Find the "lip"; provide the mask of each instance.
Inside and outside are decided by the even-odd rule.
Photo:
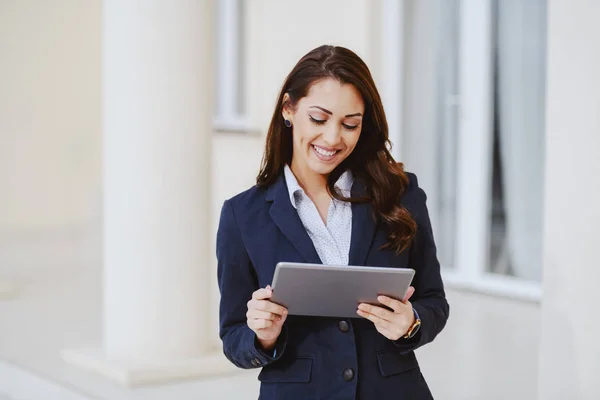
[[[319,147],[319,148],[324,150],[327,151],[339,151],[340,149],[333,148],[319,145],[313,144],[310,145],[312,146]]]
[[[338,149],[333,148],[329,148],[322,146],[311,144],[310,146],[313,152],[320,161],[327,162],[331,162],[335,160],[340,152],[340,150]],[[336,153],[331,156],[326,156],[321,154],[316,151],[315,147],[318,147],[326,151],[336,151]]]

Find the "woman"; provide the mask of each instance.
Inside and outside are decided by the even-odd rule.
[[[421,374],[414,352],[419,347],[432,341],[445,326],[449,313],[423,190],[419,188],[415,175],[404,172],[402,164],[395,162],[389,152],[388,128],[381,100],[367,66],[356,54],[342,47],[322,46],[310,52],[299,61],[284,83],[269,128],[262,165],[256,186],[224,202],[217,237],[218,279],[221,293],[220,314],[220,333],[226,357],[241,369],[262,367],[260,399],[431,399],[431,394]],[[385,307],[360,304],[355,319],[289,316],[285,308],[269,301],[272,292],[270,286],[276,264],[280,261],[413,268],[416,272],[412,287],[402,301],[384,297],[378,299]]]

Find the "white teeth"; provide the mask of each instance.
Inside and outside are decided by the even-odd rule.
[[[332,156],[337,152],[335,151],[327,151],[317,146],[313,146],[314,149],[320,154],[326,156]]]

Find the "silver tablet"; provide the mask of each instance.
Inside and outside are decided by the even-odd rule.
[[[334,266],[314,264],[279,262],[276,267],[272,284],[273,292],[271,301],[287,307],[290,315],[295,315],[358,318],[356,311],[359,303],[367,303],[382,306],[377,300],[377,295],[385,295],[402,301],[411,283],[415,273],[413,269],[403,268],[348,266]]]

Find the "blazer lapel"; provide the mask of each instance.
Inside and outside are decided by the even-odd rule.
[[[370,203],[352,203],[352,229],[350,250],[349,257],[349,265],[359,266],[364,265],[368,253],[372,245],[373,238],[376,232],[376,222],[373,216],[373,209]],[[352,197],[360,197],[365,196],[366,192],[363,184],[357,180],[352,187]]]
[[[271,217],[282,233],[291,243],[305,260],[309,263],[318,264],[322,263],[312,241],[308,235],[301,220],[298,215],[297,211],[291,204],[288,190],[283,173],[281,173],[276,181],[269,189],[267,201],[272,201],[272,205],[269,212]]]

